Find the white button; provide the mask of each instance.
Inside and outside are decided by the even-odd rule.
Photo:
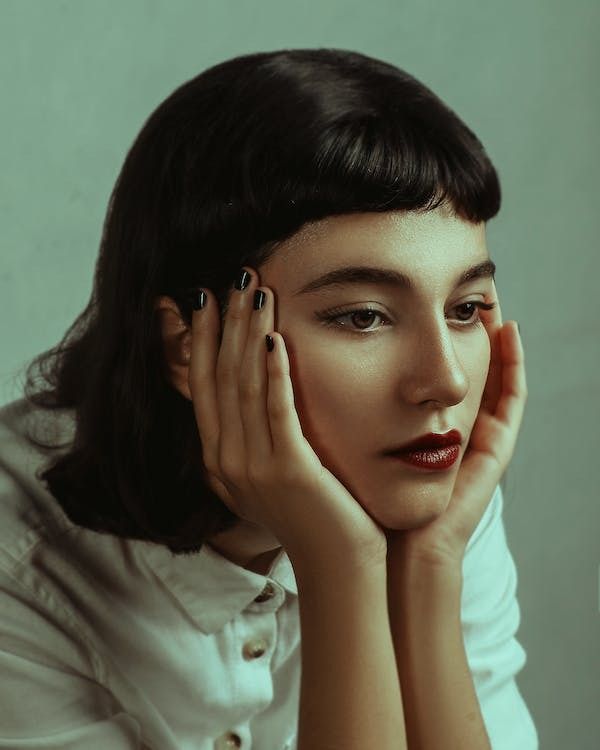
[[[268,645],[264,639],[257,638],[249,641],[244,644],[243,651],[244,658],[249,659],[254,659],[263,655],[267,649]]]
[[[275,588],[270,581],[268,581],[262,591],[253,601],[260,603],[266,601],[270,599],[274,596],[275,592]]]
[[[223,735],[215,740],[214,746],[215,750],[232,750],[235,748],[240,748],[242,744],[240,736],[232,732],[228,732]]]

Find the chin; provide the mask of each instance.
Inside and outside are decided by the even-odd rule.
[[[451,496],[447,488],[429,488],[425,491],[414,490],[409,497],[394,497],[384,493],[379,497],[375,503],[366,503],[362,505],[376,523],[386,529],[395,530],[407,530],[419,528],[428,524],[443,514],[448,506]]]

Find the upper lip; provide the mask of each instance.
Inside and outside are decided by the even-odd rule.
[[[385,452],[392,453],[404,452],[410,450],[432,448],[440,447],[462,443],[462,435],[457,429],[453,429],[443,434],[433,433],[429,433],[421,436],[410,442]]]

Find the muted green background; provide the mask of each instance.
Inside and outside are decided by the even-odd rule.
[[[0,404],[19,397],[18,369],[35,354],[57,342],[88,299],[107,200],[127,150],[148,115],[176,86],[214,63],[243,53],[287,47],[341,47],[380,57],[408,70],[437,92],[478,134],[498,168],[504,192],[501,214],[488,225],[488,248],[498,267],[497,283],[505,319],[519,320],[525,345],[529,398],[505,492],[505,518],[508,540],[518,567],[522,623],[518,636],[529,658],[518,681],[538,729],[542,750],[596,750],[600,745],[599,553],[598,428],[600,421],[600,327],[598,237],[598,37],[600,2],[589,0],[570,3],[514,0],[449,2],[324,0],[314,3],[281,0],[241,1],[0,0],[0,51],[2,66],[0,333],[3,354],[0,363]]]

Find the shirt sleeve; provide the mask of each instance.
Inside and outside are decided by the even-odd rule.
[[[107,689],[96,680],[94,664],[84,643],[74,636],[72,625],[52,600],[45,600],[44,589],[39,589],[35,595],[4,570],[0,569],[0,750],[92,750],[103,748],[114,750],[143,750],[140,723],[120,707]]]
[[[502,515],[503,499],[502,488],[498,485],[478,528],[469,543],[463,562],[463,584],[461,614],[466,651],[481,709],[493,750],[538,750],[539,743],[535,726],[516,682],[516,676],[526,663],[526,653],[515,636],[520,623],[520,610],[516,595],[517,583],[517,571],[507,543]]]

